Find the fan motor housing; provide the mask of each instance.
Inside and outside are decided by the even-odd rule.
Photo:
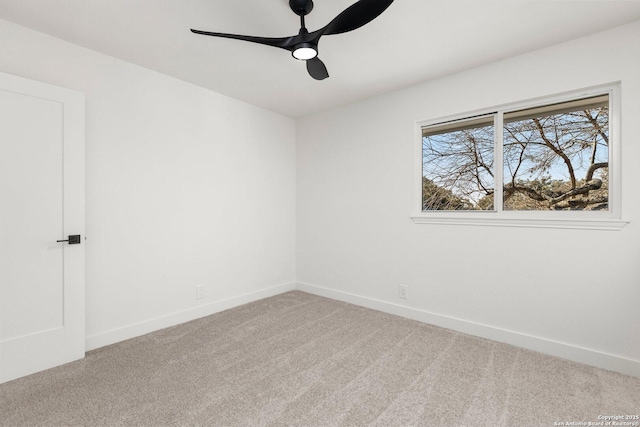
[[[308,14],[312,11],[313,7],[313,0],[290,0],[289,3],[290,7],[294,13],[300,16],[304,16]]]

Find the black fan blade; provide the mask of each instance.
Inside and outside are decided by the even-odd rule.
[[[338,34],[351,31],[361,27],[370,22],[377,17],[389,7],[393,2],[393,0],[360,0],[342,12],[320,31],[324,35]]]
[[[203,31],[191,29],[191,32],[198,34],[233,39],[257,43],[265,45],[277,47],[290,50],[292,46],[296,44],[296,36],[279,38],[271,38],[250,36],[230,34],[213,32]]]
[[[306,61],[307,69],[309,73],[314,79],[319,80],[323,80],[330,76],[329,75],[326,66],[317,56],[312,59]]]

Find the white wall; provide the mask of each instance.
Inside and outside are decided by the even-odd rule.
[[[640,182],[640,101],[640,21],[627,26],[521,56],[298,120],[297,197],[297,278],[301,289],[412,317],[445,326],[640,376],[640,199],[636,183]],[[413,224],[410,218],[415,205],[414,130],[417,122],[617,81],[622,81],[622,139],[623,217],[632,222],[620,231],[597,231]],[[398,299],[398,284],[409,284],[409,300]]]
[[[93,348],[295,287],[295,121],[163,75],[0,20],[0,71],[82,91],[86,96],[86,211],[87,249],[86,318],[88,347]],[[206,286],[206,299],[195,300],[195,285]]]

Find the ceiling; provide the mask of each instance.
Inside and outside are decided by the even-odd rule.
[[[270,37],[294,36],[299,31],[299,19],[289,8],[286,0],[0,0],[0,18],[139,65],[294,118],[353,102],[536,49],[635,21],[640,19],[640,1],[604,0],[397,0],[379,17],[364,27],[348,33],[323,37],[319,45],[320,56],[329,69],[330,79],[316,81],[307,74],[304,62],[296,60],[285,50],[246,42],[191,34],[191,29]],[[325,25],[356,0],[315,0],[315,7],[305,21],[311,32]]]

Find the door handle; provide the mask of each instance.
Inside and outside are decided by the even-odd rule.
[[[57,242],[67,242],[71,245],[72,244],[80,244],[81,242],[81,236],[79,235],[70,235],[69,234],[68,239],[62,240],[57,240]]]

